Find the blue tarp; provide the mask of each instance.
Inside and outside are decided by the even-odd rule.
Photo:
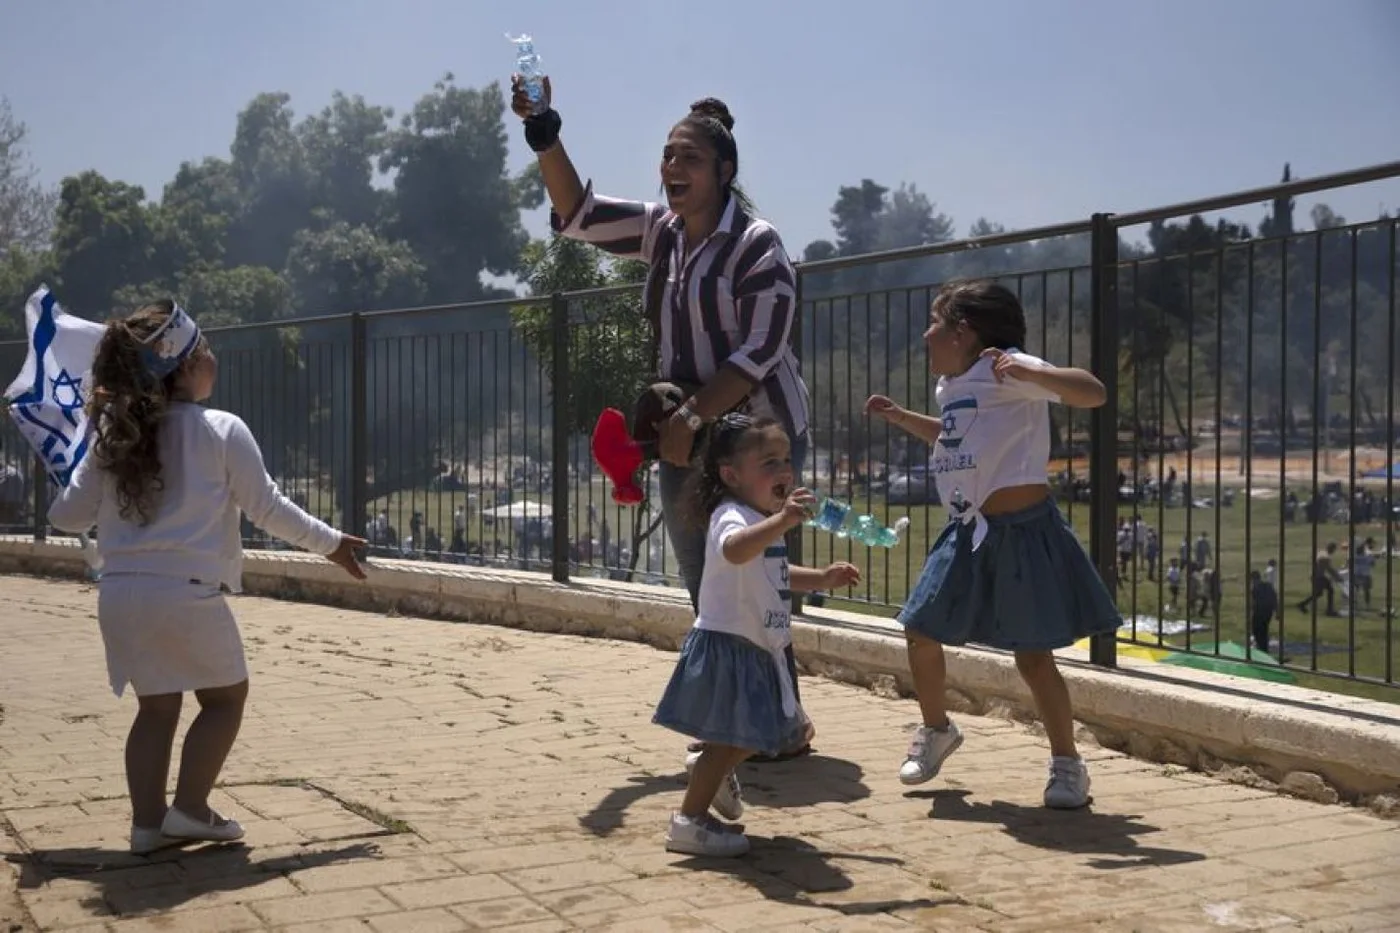
[[[1363,478],[1374,479],[1383,479],[1389,477],[1400,479],[1400,461],[1398,461],[1387,468],[1383,467],[1368,471],[1363,474]]]

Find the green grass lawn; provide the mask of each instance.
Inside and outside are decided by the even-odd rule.
[[[1221,577],[1220,617],[1191,615],[1192,621],[1206,622],[1210,629],[1190,635],[1190,645],[1232,640],[1242,645],[1248,640],[1247,601],[1250,569],[1262,569],[1269,558],[1278,560],[1283,639],[1289,664],[1295,668],[1400,682],[1400,633],[1387,612],[1387,572],[1390,580],[1390,606],[1400,602],[1400,557],[1376,560],[1371,610],[1360,604],[1353,607],[1337,594],[1338,617],[1325,616],[1325,605],[1302,613],[1296,605],[1309,594],[1313,554],[1330,540],[1345,545],[1350,531],[1345,524],[1325,524],[1315,527],[1302,521],[1280,527],[1278,500],[1254,501],[1238,496],[1232,509],[1158,509],[1156,505],[1140,506],[1144,519],[1158,530],[1164,547],[1163,563],[1178,552],[1183,535],[1193,540],[1204,529],[1210,538]],[[892,615],[897,607],[869,605],[873,602],[900,602],[920,570],[923,554],[943,522],[942,510],[874,508],[871,513],[891,520],[907,511],[913,522],[908,542],[891,552],[871,552],[815,531],[806,535],[809,559],[819,563],[834,559],[853,560],[867,577],[852,595],[857,601],[832,600],[842,608]],[[1186,619],[1184,581],[1178,605],[1167,611],[1170,595],[1160,574],[1150,582],[1144,567],[1135,567],[1120,587],[1117,602],[1125,618],[1140,617],[1137,640],[1155,645],[1156,631],[1149,619]],[[1299,672],[1299,682],[1310,687],[1400,702],[1400,689]],[[1062,505],[1086,546],[1090,537],[1088,504]],[[1378,523],[1354,528],[1358,541],[1370,536],[1383,545],[1385,528]],[[1167,645],[1187,647],[1186,636],[1166,638]],[[1120,517],[1132,517],[1134,505],[1120,505]],[[1275,622],[1271,637],[1279,638],[1279,624]]]

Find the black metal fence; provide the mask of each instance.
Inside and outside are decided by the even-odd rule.
[[[943,519],[924,449],[861,416],[864,399],[877,391],[923,411],[935,409],[921,340],[933,292],[950,277],[993,276],[1017,291],[1028,314],[1030,352],[1098,373],[1109,389],[1108,405],[1088,413],[1054,407],[1048,478],[1124,612],[1123,649],[1218,661],[1240,656],[1284,677],[1316,674],[1394,686],[1396,301],[1396,220],[1386,219],[1326,229],[1255,236],[1204,235],[1179,252],[1137,249],[1120,234],[1159,222],[1400,176],[1394,164],[1127,215],[1106,214],[1046,228],[800,265],[797,341],[815,413],[804,480],[889,523],[907,515],[912,522],[898,548],[873,550],[808,529],[799,548],[810,564],[849,559],[864,568],[860,587],[820,597],[842,606],[889,615],[901,604]],[[588,451],[588,435],[599,410],[610,405],[629,410],[647,367],[637,288],[627,286],[544,297],[325,317],[212,330],[221,373],[213,404],[241,414],[259,439],[271,473],[294,499],[319,517],[368,537],[375,555],[628,579],[674,585],[678,578],[661,523],[654,472],[643,477],[648,501],[636,509],[616,506]],[[0,428],[0,529],[42,534],[47,493],[11,423]],[[1267,580],[1276,596],[1263,641],[1251,641],[1253,615],[1265,613]],[[18,372],[25,347],[0,344],[0,371]],[[1104,637],[1090,648],[1094,661],[1112,665],[1120,644]],[[249,545],[280,546],[245,526]]]

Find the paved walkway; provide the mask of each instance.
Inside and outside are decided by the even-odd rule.
[[[1400,928],[1400,831],[1368,814],[1287,799],[1095,749],[1092,764],[1097,802],[1089,812],[1052,813],[1038,806],[1047,750],[1041,737],[1021,726],[994,719],[963,718],[968,742],[929,789],[907,792],[894,777],[916,707],[836,683],[804,678],[803,690],[820,731],[817,756],[744,769],[754,853],[732,864],[670,855],[661,848],[665,818],[680,799],[682,740],[648,722],[674,656],[644,646],[382,616],[248,598],[237,601],[254,675],[249,717],[215,804],[248,828],[248,846],[195,848],[141,860],[127,855],[122,745],[134,704],[108,692],[90,588],[0,576],[0,842],[11,878],[0,877],[1,930],[386,931],[633,929],[638,931],[1177,930],[1231,929],[1382,930]]]

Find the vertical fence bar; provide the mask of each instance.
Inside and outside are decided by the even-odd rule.
[[[343,527],[351,534],[361,535],[365,534],[368,505],[368,388],[366,323],[363,315],[356,311],[350,318],[350,349],[349,390],[351,412],[349,429],[350,439],[350,500],[343,519]]]
[[[1400,223],[1392,220],[1389,225],[1387,249],[1388,302],[1389,306],[1387,337],[1386,446],[1385,467],[1386,471],[1384,508],[1385,522],[1385,574],[1386,584],[1385,597],[1386,613],[1384,637],[1385,649],[1385,682],[1393,683],[1394,634],[1393,597],[1394,583],[1393,578],[1394,550],[1390,542],[1395,510],[1395,424],[1396,338],[1397,294],[1397,227]]]
[[[1255,300],[1255,244],[1252,240],[1247,247],[1246,291],[1245,295],[1244,412],[1240,443],[1241,468],[1244,479],[1244,491],[1242,504],[1244,511],[1244,540],[1246,601],[1248,630],[1244,639],[1246,658],[1250,658],[1255,650],[1268,651],[1267,630],[1272,627],[1272,618],[1265,630],[1265,643],[1261,646],[1254,644],[1253,618],[1256,608],[1251,573],[1253,566],[1253,499],[1254,378]],[[1280,499],[1285,485],[1280,482]],[[1279,593],[1275,600],[1281,602],[1283,596]]]
[[[1188,248],[1185,254],[1186,274],[1186,336],[1185,459],[1186,463],[1183,502],[1185,510],[1185,540],[1187,544],[1185,587],[1187,595],[1185,642],[1186,651],[1192,650],[1194,609],[1205,592],[1205,561],[1195,561],[1198,546],[1192,537],[1194,508],[1193,503],[1197,495],[1194,458],[1196,431],[1195,420],[1195,320],[1196,316],[1195,265],[1196,252]],[[1163,269],[1165,274],[1171,266],[1165,259]],[[1195,589],[1193,598],[1192,581],[1200,581]]]
[[[1348,395],[1348,432],[1347,543],[1351,557],[1350,568],[1354,571],[1359,548],[1356,521],[1358,478],[1356,465],[1357,442],[1358,342],[1357,338],[1358,292],[1358,231],[1353,229],[1349,235],[1350,257],[1349,277],[1350,307],[1348,359],[1349,378]],[[1354,678],[1356,674],[1356,619],[1359,582],[1353,572],[1348,573],[1349,594],[1347,619],[1348,639],[1348,675]]]
[[[1317,229],[1313,235],[1314,248],[1313,265],[1312,371],[1313,376],[1311,405],[1312,449],[1310,501],[1313,507],[1310,518],[1311,540],[1310,585],[1310,670],[1318,670],[1318,652],[1317,557],[1320,545],[1319,526],[1330,517],[1321,490],[1319,451],[1323,448],[1324,436],[1321,432],[1328,419],[1329,387],[1323,376],[1322,333],[1323,298],[1322,290],[1323,270],[1323,229]],[[1330,450],[1325,450],[1324,454],[1330,467]]]
[[[1117,411],[1119,342],[1117,304],[1117,230],[1109,214],[1097,213],[1091,219],[1091,369],[1105,385],[1106,403],[1091,413],[1090,475],[1091,479],[1090,554],[1110,592],[1117,590],[1117,570],[1115,557],[1117,476]],[[1116,666],[1116,632],[1092,637],[1090,652],[1091,663],[1104,666]]]
[[[49,480],[41,458],[36,455],[32,460],[32,484],[33,537],[36,542],[42,542],[46,540],[47,533],[46,504],[46,493]]]
[[[1291,238],[1285,236],[1280,245],[1279,367],[1280,381],[1279,389],[1278,430],[1280,442],[1279,465],[1279,505],[1278,520],[1279,534],[1277,576],[1279,642],[1278,651],[1280,663],[1284,663],[1286,632],[1287,601],[1285,597],[1287,577],[1286,543],[1287,537],[1289,488],[1287,466],[1288,445],[1291,435],[1290,428],[1288,390],[1289,375],[1288,354],[1289,262]]]
[[[570,456],[569,417],[569,305],[567,296],[556,292],[551,299],[551,380],[553,389],[552,410],[552,512],[551,560],[553,580],[563,583],[569,581],[569,497],[568,474]]]
[[[1222,246],[1217,253],[1215,268],[1215,350],[1214,354],[1215,374],[1214,432],[1215,460],[1213,497],[1214,507],[1214,540],[1211,585],[1208,595],[1211,601],[1213,630],[1218,653],[1221,640],[1221,609],[1224,594],[1223,575],[1224,544],[1222,536],[1223,514],[1223,480],[1221,463],[1224,379],[1224,320],[1225,316],[1226,248]],[[1248,582],[1248,566],[1246,565],[1244,581]]]
[[[803,282],[805,278],[799,269],[795,271],[793,310],[790,334],[790,345],[797,356],[797,370],[800,375],[803,371],[801,354],[803,331]],[[786,539],[790,564],[799,566],[803,565],[804,526],[800,525],[787,532]],[[809,423],[806,427],[807,439],[803,467],[797,478],[798,485],[807,485],[805,478],[816,455],[813,432]],[[802,595],[793,589],[790,598],[790,611],[794,617],[801,613],[803,604]]]

